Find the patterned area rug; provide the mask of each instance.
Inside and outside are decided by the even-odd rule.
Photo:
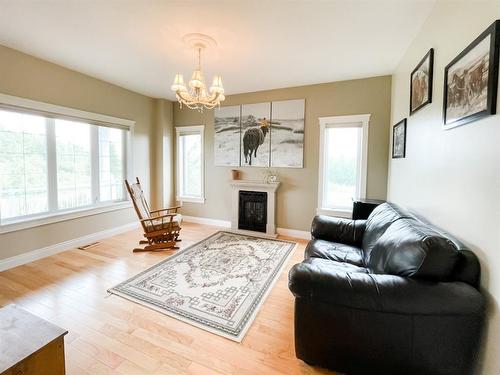
[[[134,301],[191,324],[235,341],[240,342],[254,319],[257,312],[283,268],[296,243],[224,232],[218,232],[204,240],[171,256],[167,259],[109,290],[109,292]]]

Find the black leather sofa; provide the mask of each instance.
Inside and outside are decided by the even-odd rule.
[[[295,297],[295,345],[297,357],[310,364],[324,367],[348,374],[473,374],[484,318],[484,300],[478,289],[480,274],[480,266],[475,254],[448,234],[393,204],[385,203],[376,208],[366,220],[354,220],[317,216],[313,220],[311,232],[312,238],[305,251],[305,259],[302,263],[294,265],[289,274],[289,287]]]

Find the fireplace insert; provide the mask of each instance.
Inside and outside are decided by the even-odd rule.
[[[266,232],[267,216],[267,192],[245,191],[239,191],[239,215],[238,228],[241,229],[262,232]]]

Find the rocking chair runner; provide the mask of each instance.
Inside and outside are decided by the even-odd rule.
[[[178,213],[178,209],[182,206],[177,206],[151,211],[142,190],[139,179],[136,177],[136,183],[131,184],[125,179],[126,186],[132,200],[134,207],[142,226],[146,240],[141,240],[139,244],[146,244],[145,248],[135,248],[133,252],[162,250],[169,249],[178,249],[175,243],[181,241],[178,237],[181,229],[180,225],[183,217]]]

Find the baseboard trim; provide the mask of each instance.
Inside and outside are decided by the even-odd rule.
[[[311,234],[309,231],[295,230],[296,229],[281,228],[277,227],[277,233],[284,236],[297,238],[309,240],[311,239]]]
[[[26,252],[15,256],[0,260],[0,272],[12,268],[40,259],[77,247],[122,233],[139,227],[139,222],[134,222],[117,227],[94,233],[70,240],[62,242],[42,248]]]
[[[231,223],[230,221],[214,219],[203,217],[187,216],[183,215],[183,220],[187,222],[200,224],[207,225],[217,226],[227,228],[231,228]],[[277,227],[277,233],[280,235],[297,238],[309,240],[311,237],[310,232],[292,229],[285,228],[281,228]]]
[[[214,219],[203,217],[188,216],[182,215],[183,221],[200,224],[216,226],[227,228],[231,228],[231,223],[230,221]]]

